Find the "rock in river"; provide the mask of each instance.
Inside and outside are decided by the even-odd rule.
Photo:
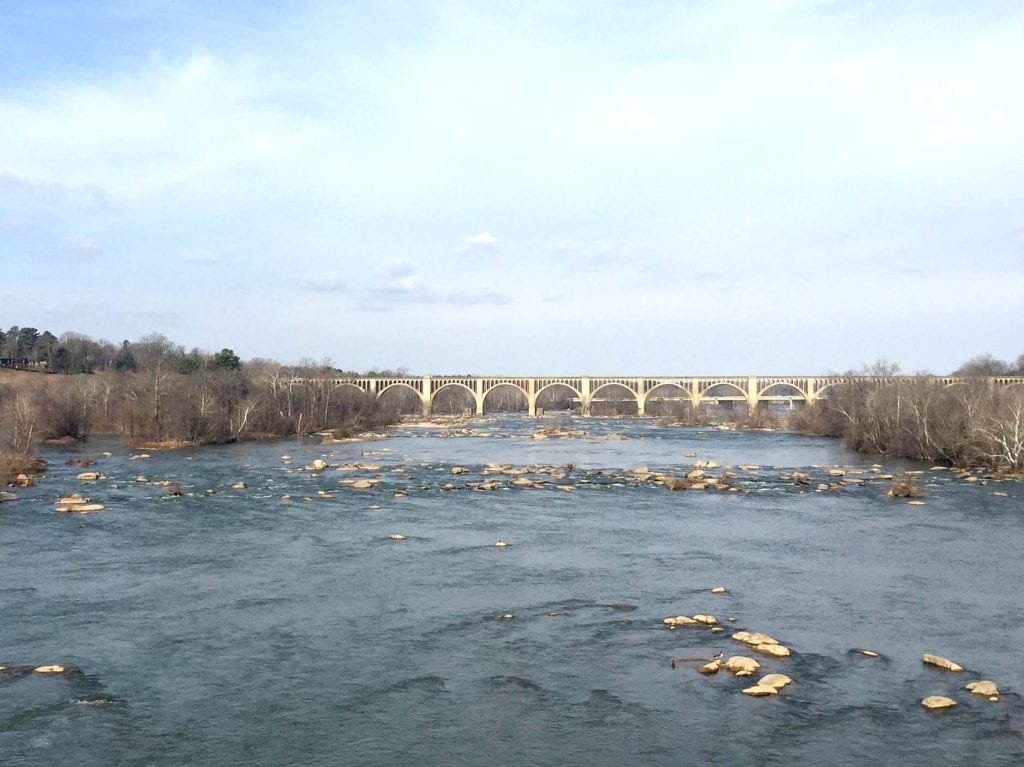
[[[945,696],[928,696],[921,701],[921,705],[929,709],[942,709],[952,707],[957,705],[957,702]]]
[[[743,689],[742,692],[747,695],[755,697],[763,697],[778,694],[778,689],[774,687],[759,684],[754,686]]]
[[[966,685],[966,689],[978,695],[987,697],[998,696],[999,692],[997,685],[993,682],[989,680],[981,680],[971,682]]]
[[[962,666],[946,658],[926,653],[922,657],[922,659],[925,664],[929,664],[955,672],[959,672],[963,671]]]
[[[777,673],[773,673],[765,676],[756,683],[761,686],[765,686],[772,687],[776,689],[780,689],[792,683],[792,679],[786,675]]]
[[[755,659],[744,656],[731,656],[724,662],[724,668],[738,676],[748,676],[760,669],[760,665]]]

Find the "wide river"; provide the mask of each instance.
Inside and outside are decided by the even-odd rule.
[[[530,439],[539,422],[508,418],[475,426],[489,436],[446,437],[441,430],[397,429],[387,441],[325,446],[309,440],[241,444],[131,458],[133,452],[110,440],[45,454],[52,467],[39,486],[0,506],[0,666],[0,765],[868,765],[1024,765],[1024,556],[1024,484],[962,481],[931,467],[887,462],[881,471],[919,470],[924,506],[887,498],[868,458],[845,451],[837,442],[789,434],[660,427],[651,421],[582,419],[570,423],[595,435],[616,432],[625,440]],[[677,490],[627,480],[627,469],[644,466],[682,476],[696,460],[761,465],[731,481],[745,492]],[[575,466],[536,490],[504,474],[480,475],[487,463]],[[720,652],[757,657],[763,669],[750,678],[696,673],[697,660]],[[738,629],[766,632],[791,649],[789,659],[762,658],[729,636]],[[768,672],[783,672],[794,680],[776,696],[755,699],[740,692]],[[54,512],[56,498],[78,491],[107,508],[85,515]],[[663,626],[664,616],[713,614],[728,630]],[[84,485],[66,458],[91,455],[107,479]],[[814,492],[835,465],[865,484]],[[971,694],[964,684],[988,678],[1000,685],[998,702]],[[958,674],[922,664],[923,652],[949,657],[966,668]],[[929,695],[949,695],[960,705],[940,712],[919,704]],[[784,479],[794,468],[811,474],[811,486]],[[179,481],[185,495],[172,497],[156,480]],[[340,483],[361,478],[382,480],[367,490]],[[466,485],[494,478],[501,487],[487,492]],[[62,664],[64,674],[32,672],[40,664]],[[302,469],[318,457],[332,466],[319,472]],[[372,468],[336,471],[354,461]]]

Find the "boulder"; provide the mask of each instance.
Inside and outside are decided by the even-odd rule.
[[[781,644],[760,644],[752,647],[753,650],[761,654],[773,657],[781,658],[790,656],[790,650]]]
[[[726,593],[726,588],[723,586],[716,586],[709,591],[714,594],[719,594]]]
[[[355,489],[369,489],[373,487],[375,483],[373,480],[365,479],[357,479],[352,482],[350,486]]]
[[[698,672],[705,675],[710,675],[715,674],[724,666],[720,660],[714,660],[697,668]]]
[[[997,685],[993,682],[989,680],[981,680],[971,682],[966,685],[967,690],[978,695],[987,697],[998,696],[999,692]]]
[[[0,491],[0,503],[13,501],[17,500],[17,496],[11,493],[4,491]]]
[[[388,535],[389,539],[397,541],[403,541],[407,539],[407,536],[401,534],[397,534],[393,533]]]
[[[698,622],[689,617],[680,615],[681,616],[669,617],[664,619],[663,622],[668,627],[673,628],[677,626],[692,625],[696,625]]]
[[[663,485],[669,489],[674,491],[679,490],[687,490],[692,483],[688,480],[675,477],[665,476],[662,481]]]
[[[692,480],[698,480],[704,478],[705,472],[701,469],[694,469],[686,474],[686,478]]]
[[[451,468],[451,474],[456,475],[468,474],[468,469],[460,466],[456,466]]]
[[[106,478],[99,472],[83,472],[77,475],[77,479],[83,481],[95,481]]]
[[[874,658],[880,657],[878,653],[874,651],[866,649],[863,649],[858,652],[867,657]]]
[[[745,638],[739,640],[751,646],[770,645],[778,645],[779,641],[768,635],[758,632],[736,632],[739,634],[746,634]],[[734,634],[733,639],[738,638]]]
[[[786,675],[777,673],[773,673],[765,676],[757,682],[758,685],[772,687],[776,689],[780,689],[792,683],[792,679]]]
[[[921,657],[924,663],[955,672],[959,672],[963,671],[963,667],[956,663],[946,658],[926,653]]]
[[[747,695],[755,697],[763,697],[778,694],[778,689],[774,687],[757,684],[757,685],[743,689],[742,692]]]
[[[508,544],[502,540],[498,539],[494,544],[494,546],[499,548],[503,548],[508,546]]]
[[[703,614],[698,614],[693,616],[693,620],[699,623],[707,625],[714,625],[718,623],[718,622],[715,616]]]
[[[760,665],[755,659],[745,656],[731,656],[723,664],[724,668],[738,676],[748,676],[760,669]]]
[[[244,481],[235,482],[232,486],[233,489],[244,489],[246,488],[246,484]]]
[[[952,707],[957,705],[957,702],[945,696],[928,696],[921,701],[921,705],[929,709],[942,709]]]
[[[13,483],[15,486],[24,487],[32,487],[35,483],[33,479],[27,475],[23,473],[18,474]]]
[[[61,673],[65,671],[65,667],[58,665],[42,665],[35,668],[34,671],[41,673]]]

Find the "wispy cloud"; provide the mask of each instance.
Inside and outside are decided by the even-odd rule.
[[[103,255],[103,249],[100,243],[94,238],[77,235],[70,235],[65,238],[65,243],[70,253],[78,258],[86,260],[93,260]]]
[[[488,250],[497,248],[499,244],[499,238],[488,232],[483,232],[466,237],[463,242],[462,246],[462,250]]]
[[[185,263],[192,264],[210,266],[222,263],[221,257],[211,250],[204,248],[199,248],[182,254],[181,258]]]
[[[59,182],[28,177],[9,172],[0,172],[0,201],[21,202],[39,206],[54,207],[66,206],[76,210],[88,213],[107,211],[113,208],[113,199],[105,189],[96,184],[70,185]]]

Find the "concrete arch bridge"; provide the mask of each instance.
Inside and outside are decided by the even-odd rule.
[[[443,391],[454,387],[465,390],[474,398],[476,415],[484,415],[487,395],[499,387],[511,387],[522,393],[530,416],[536,416],[538,396],[558,386],[567,388],[584,415],[590,415],[593,402],[609,401],[611,392],[625,393],[635,401],[638,415],[646,415],[648,404],[657,401],[680,401],[698,408],[702,403],[744,402],[752,409],[765,402],[812,403],[828,396],[829,389],[840,383],[856,381],[908,380],[913,377],[886,378],[845,376],[603,377],[580,376],[557,377],[438,376],[392,377],[360,376],[316,380],[341,387],[353,387],[375,399],[396,388],[411,391],[419,398],[424,416],[431,413],[435,399]],[[1001,386],[1024,385],[1024,377],[1003,376],[988,379],[991,384]],[[966,384],[969,379],[953,377],[933,377],[944,386]]]

